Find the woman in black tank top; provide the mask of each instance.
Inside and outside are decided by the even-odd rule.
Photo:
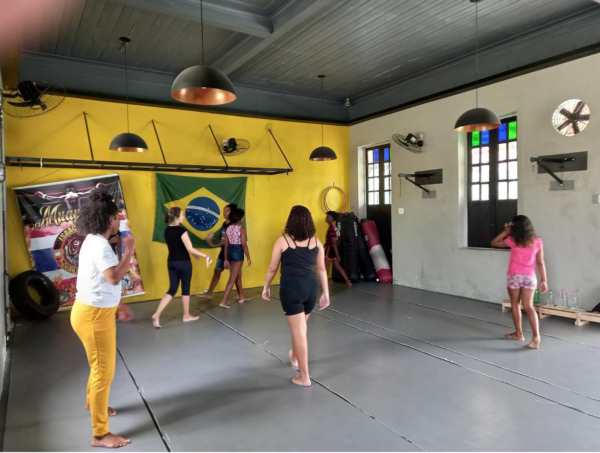
[[[310,211],[302,206],[294,206],[291,211],[282,237],[277,240],[274,246],[270,265],[267,273],[262,296],[264,300],[270,300],[270,286],[281,262],[280,301],[292,335],[292,349],[289,353],[292,366],[299,368],[300,374],[292,379],[293,383],[303,386],[311,386],[308,368],[308,355],[306,329],[306,323],[317,301],[320,281],[322,289],[322,294],[319,301],[320,309],[326,308],[329,304],[329,294],[327,276],[324,260],[324,252],[323,245],[315,236],[316,231]],[[317,265],[318,277],[314,269]]]

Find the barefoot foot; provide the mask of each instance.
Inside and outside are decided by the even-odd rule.
[[[97,437],[95,436],[92,440],[91,445],[94,447],[117,448],[130,444],[131,440],[109,433],[102,436]]]
[[[210,299],[212,296],[212,292],[210,293],[207,292],[207,293],[198,294],[197,297],[199,298],[203,298]]]
[[[251,298],[245,297],[241,298],[238,301],[240,304],[251,300]]]
[[[513,332],[513,333],[506,334],[506,337],[520,341],[524,341],[524,337],[521,333],[520,337],[517,332]]]
[[[352,284],[351,282],[347,282],[346,285],[347,285],[347,289],[351,289],[352,288]]]
[[[151,319],[154,327],[160,329],[161,327],[159,320],[159,317],[155,315],[153,315]]]
[[[298,375],[292,379],[292,382],[297,385],[307,387],[311,386],[311,382],[309,378],[307,379],[303,379],[302,376]]]
[[[293,356],[293,350],[290,350],[289,353],[290,360],[292,367],[297,368],[298,368],[298,362]]]
[[[117,411],[113,408],[109,406],[108,409],[108,413],[109,417],[115,416],[117,413]],[[86,410],[90,411],[89,403],[86,403],[86,407],[85,405]]]
[[[195,321],[199,319],[199,316],[194,316],[188,315],[183,317],[183,322],[188,322]]]
[[[234,300],[239,300],[240,298],[239,294],[238,296],[237,294],[234,298]]]
[[[223,302],[220,304],[218,305],[223,308],[227,309],[231,308],[224,302]]]
[[[539,337],[537,338],[534,337],[530,343],[525,346],[532,349],[539,349],[540,343],[540,339]]]

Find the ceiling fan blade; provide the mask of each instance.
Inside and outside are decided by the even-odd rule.
[[[23,103],[12,102],[8,101],[8,104],[14,106],[14,107],[25,108],[34,106],[32,101],[21,102]]]
[[[557,130],[560,131],[566,127],[570,124],[571,124],[571,122],[570,120],[566,120],[566,121],[562,123],[562,124],[557,127]]]
[[[574,119],[574,115],[569,111],[564,108],[563,108],[558,112],[560,113],[567,118],[571,120]]]
[[[585,106],[585,102],[581,101],[580,100],[573,111],[574,115],[578,115]]]
[[[584,115],[579,115],[578,119],[582,121],[589,121],[590,117],[590,114],[582,114]]]
[[[580,131],[579,126],[577,122],[573,122],[573,130],[575,134],[579,133]]]

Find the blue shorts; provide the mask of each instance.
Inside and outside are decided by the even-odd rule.
[[[225,269],[224,262],[225,261],[220,258],[218,258],[216,262],[215,270],[219,270],[222,271]]]
[[[229,244],[228,246],[227,259],[228,261],[233,262],[243,262],[244,260],[244,251],[241,244]]]

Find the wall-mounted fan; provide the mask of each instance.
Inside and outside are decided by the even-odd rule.
[[[242,139],[230,138],[228,139],[223,139],[221,147],[221,151],[223,155],[229,156],[233,156],[238,155],[248,150],[251,144],[246,140]]]
[[[58,107],[64,101],[65,95],[65,89],[59,85],[49,85],[43,88],[38,87],[33,81],[25,81],[17,84],[17,90],[4,95],[3,111],[8,115],[17,118],[29,118],[48,113]]]
[[[423,138],[423,134],[419,134],[419,137],[418,137],[410,133],[406,136],[398,134],[394,134],[392,138],[393,138],[394,142],[409,151],[417,154],[422,152],[422,148],[424,144]]]
[[[552,123],[555,130],[560,134],[568,137],[573,136],[584,130],[590,122],[590,108],[584,101],[577,99],[572,99],[561,103],[555,111],[552,117]]]

